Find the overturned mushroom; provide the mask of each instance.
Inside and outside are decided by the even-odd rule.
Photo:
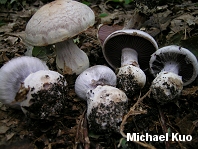
[[[121,30],[119,30],[112,33],[106,38],[103,44],[103,53],[105,58],[109,65],[115,69],[117,69],[118,67],[117,80],[118,88],[121,88],[128,96],[132,96],[138,91],[142,88],[143,88],[146,82],[146,77],[143,71],[146,71],[149,67],[149,63],[150,57],[154,51],[155,52],[158,48],[158,46],[155,40],[150,35],[145,32],[139,30],[129,29]]]
[[[161,48],[154,53],[152,55],[150,61],[150,69],[152,74],[156,77],[153,81],[151,86],[151,90],[154,98],[160,103],[162,104],[171,101],[180,95],[181,92],[184,86],[188,85],[193,82],[196,78],[198,73],[198,63],[196,57],[188,50],[182,47],[174,45],[172,45]]]
[[[42,61],[37,58],[33,57],[23,56],[22,57],[14,58],[12,59],[1,67],[0,72],[0,102],[13,108],[21,109],[20,108],[20,104],[24,99],[28,90],[22,89],[21,87],[23,84],[23,82],[28,75],[37,71],[42,70],[48,70],[48,68],[46,64]]]
[[[89,67],[89,61],[87,56],[85,52],[78,48],[78,46],[73,42],[72,38],[78,34],[86,30],[95,23],[95,16],[93,11],[86,5],[82,3],[76,1],[70,0],[57,0],[45,5],[38,10],[32,17],[29,21],[26,27],[25,32],[25,41],[30,44],[34,46],[45,46],[51,44],[55,44],[56,60],[57,69],[58,69],[60,73],[67,74],[80,74],[84,70]]]
[[[87,92],[94,89],[99,85],[105,85],[116,86],[116,76],[115,74],[109,67],[101,65],[97,65],[89,68],[82,72],[77,78],[75,84],[75,91],[78,96],[82,99],[86,100]]]
[[[22,86],[30,91],[27,93],[26,98],[21,104],[22,111],[28,116],[32,118],[45,119],[50,120],[54,118],[54,117],[58,117],[63,113],[67,96],[67,83],[63,76],[57,72],[49,70],[41,70],[31,74],[24,80],[24,85]]]
[[[127,103],[128,99],[124,92],[114,87],[115,85],[116,87],[116,76],[115,74],[109,67],[100,65],[96,65],[87,69],[78,76],[75,83],[75,91],[78,96],[83,99],[87,101],[87,117],[90,128],[94,130],[99,132],[104,131],[118,131],[119,129],[119,124],[122,120],[123,115],[127,112]]]
[[[97,37],[101,45],[103,45],[104,42],[108,35],[109,35],[114,32],[118,30],[120,30],[124,27],[116,25],[111,26],[103,24],[101,24],[98,26],[97,33]]]

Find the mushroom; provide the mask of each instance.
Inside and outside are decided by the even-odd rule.
[[[108,35],[109,35],[114,32],[118,30],[120,30],[124,27],[117,25],[110,26],[105,24],[101,24],[98,26],[97,33],[97,37],[101,45],[103,45],[104,42]]]
[[[78,46],[73,42],[72,37],[73,37],[86,30],[90,27],[94,25],[95,21],[95,16],[93,11],[86,5],[82,3],[76,1],[70,0],[56,0],[41,7],[32,17],[27,24],[25,31],[25,41],[29,44],[35,46],[45,46],[51,44],[55,44],[56,60],[57,69],[58,69],[60,73],[65,74],[80,74],[84,70],[89,67],[89,62],[88,57],[85,52],[78,48]]]
[[[75,91],[78,96],[83,99],[87,101],[87,118],[89,125],[90,129],[91,129],[97,132],[110,131],[119,131],[119,124],[122,120],[123,115],[127,112],[127,107],[128,99],[125,93],[119,89],[115,88],[116,84],[116,76],[115,74],[109,67],[100,65],[96,65],[91,67],[87,69],[78,76],[75,83]]]
[[[159,103],[163,104],[173,100],[174,99],[179,96],[184,86],[188,85],[193,82],[196,78],[198,73],[198,63],[196,58],[189,50],[179,46],[175,45],[169,45],[171,46],[166,46],[159,49],[154,53],[152,55],[150,59],[150,70],[154,77],[156,77],[153,81],[151,87],[151,91],[153,95],[153,98],[157,100]]]
[[[94,89],[99,85],[103,85],[116,86],[116,76],[115,74],[109,67],[101,65],[96,65],[87,69],[80,74],[77,78],[75,82],[75,91],[79,98],[80,97],[82,99],[87,100],[87,92]]]
[[[1,81],[0,88],[0,102],[13,108],[20,109],[20,103],[23,99],[24,101],[25,96],[28,91],[29,90],[23,90],[21,87],[25,78],[30,74],[40,70],[48,70],[48,68],[47,66],[44,62],[39,59],[34,57],[23,56],[21,57],[13,58],[1,67],[0,72],[0,83]]]
[[[22,110],[27,116],[31,118],[44,119],[50,120],[61,115],[62,114],[64,110],[65,104],[64,104],[67,97],[67,83],[63,76],[57,72],[49,70],[41,70],[34,73],[31,73],[24,81],[23,87],[29,90],[24,101],[21,102],[21,106]]]
[[[158,46],[154,38],[145,32],[139,30],[129,29],[122,29],[124,30],[119,30],[112,33],[106,38],[103,44],[102,51],[103,49],[103,54],[105,58],[108,63],[112,68],[116,69],[118,68],[117,78],[117,82],[118,88],[121,88],[129,97],[133,96],[136,92],[143,88],[146,82],[146,77],[144,72],[142,71],[146,71],[149,67],[149,62],[151,54],[157,50]]]

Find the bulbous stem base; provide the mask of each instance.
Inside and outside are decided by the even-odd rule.
[[[153,98],[157,100],[158,103],[162,104],[173,101],[180,95],[183,88],[183,82],[181,77],[174,73],[171,72],[161,71],[153,81],[151,86],[151,90]]]
[[[106,86],[102,86],[98,85],[94,90],[90,90],[87,94],[87,117],[90,129],[95,131],[98,132],[110,132],[114,131],[115,132],[119,132],[119,125],[122,121],[122,119],[124,115],[127,111],[127,107],[128,99],[125,93],[122,91],[114,87],[105,85]]]
[[[127,96],[131,97],[138,92],[143,88],[146,82],[146,76],[144,72],[139,68],[132,65],[127,65],[120,68],[117,74],[117,87],[124,91],[127,95]]]

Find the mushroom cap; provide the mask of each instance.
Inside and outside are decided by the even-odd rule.
[[[80,74],[77,78],[75,84],[75,91],[78,96],[79,97],[85,100],[87,100],[86,95],[88,91],[94,89],[99,85],[105,85],[116,86],[116,81],[117,81],[115,73],[108,67],[106,66],[100,65],[96,65],[87,69]]]
[[[147,33],[139,30],[131,29],[127,29],[123,30],[119,30],[112,33],[106,38],[103,44],[103,54],[106,60],[111,67],[115,69],[120,67],[121,65],[121,57],[122,49],[127,48],[131,48],[135,50],[138,54],[138,62],[142,70],[149,68],[149,63],[150,57],[158,48],[158,46],[154,38]]]
[[[43,6],[34,14],[27,24],[25,31],[25,41],[30,44],[36,46],[44,46],[50,44],[52,44],[66,40],[84,31],[91,26],[93,26],[95,22],[95,15],[93,11],[86,5],[82,3],[76,1],[70,0],[56,0]]]
[[[38,58],[26,56],[22,56],[22,57],[13,58],[1,67],[0,72],[0,101],[5,104],[11,107],[16,108],[20,108],[20,105],[19,105],[22,99],[22,97],[21,96],[17,96],[20,98],[15,97],[18,95],[16,94],[20,95],[20,92],[19,94],[17,93],[22,85],[26,77],[31,73],[33,73],[40,70],[48,70],[48,68],[46,64]],[[24,93],[22,92],[21,92],[22,94]]]
[[[104,42],[108,35],[109,35],[114,32],[118,30],[120,30],[124,27],[116,25],[110,26],[105,24],[101,24],[98,26],[97,33],[97,37],[99,40],[102,46]]]
[[[125,93],[122,91],[116,88],[111,86],[105,85],[103,86],[99,85],[93,90],[88,92],[87,95],[88,99],[87,100],[87,117],[89,125],[89,127],[95,131],[99,132],[108,131],[115,131],[119,132],[119,125],[122,121],[123,116],[127,113],[127,109],[128,99]]]
[[[46,119],[51,116],[56,116],[64,107],[64,103],[67,91],[63,90],[67,87],[67,83],[63,76],[57,72],[49,70],[41,70],[34,73],[31,73],[24,81],[24,87],[28,89],[29,89],[29,91],[26,96],[26,100],[22,101],[21,104],[22,111],[27,115],[28,115],[32,118],[35,118]]]
[[[198,72],[198,63],[196,58],[193,53],[192,53],[188,50],[182,47],[175,45],[169,45],[171,46],[166,46],[159,49],[154,53],[152,55],[149,64],[150,62],[150,70],[152,74],[153,74],[155,78],[159,72],[160,73],[161,71],[164,67],[167,62],[171,62],[178,63],[179,68],[178,75],[182,77],[183,85],[185,86],[191,83],[196,79]]]

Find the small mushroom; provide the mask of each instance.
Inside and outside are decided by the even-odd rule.
[[[142,71],[146,71],[149,67],[149,63],[150,57],[154,51],[155,52],[158,48],[158,46],[154,38],[145,32],[139,30],[129,29],[122,29],[124,30],[119,30],[112,33],[106,38],[103,44],[103,53],[106,60],[111,67],[115,69],[119,68],[118,71],[117,76],[117,80],[118,88],[122,89],[129,97],[133,96],[136,92],[143,88],[146,82],[146,77],[144,72]]]
[[[116,84],[116,76],[115,74],[109,67],[100,65],[96,65],[91,67],[87,69],[78,76],[75,83],[75,91],[78,96],[83,99],[87,101],[87,117],[90,129],[94,129],[93,130],[98,132],[107,131],[118,131],[119,127],[118,125],[122,120],[123,115],[127,112],[127,103],[128,99],[125,93],[119,89],[115,88]]]
[[[28,91],[28,89],[21,88],[26,77],[30,74],[40,70],[48,70],[48,68],[46,64],[42,61],[39,59],[34,57],[22,56],[23,57],[14,58],[9,61],[1,67],[0,72],[0,102],[13,108],[20,109],[20,105],[21,101],[23,101]]]
[[[26,96],[25,100],[21,102],[21,106],[22,110],[25,114],[31,118],[44,119],[50,120],[61,115],[62,114],[64,110],[65,104],[64,104],[67,97],[67,83],[63,76],[57,72],[49,70],[41,70],[34,73],[31,73],[24,81],[24,88],[29,89],[29,91]]]
[[[101,65],[96,65],[87,69],[80,74],[77,78],[75,84],[75,91],[79,98],[80,97],[82,99],[87,100],[86,97],[87,99],[86,95],[89,90],[93,90],[94,89],[99,85],[105,85],[116,86],[116,76],[115,74],[109,67]]]
[[[90,27],[94,25],[95,21],[95,16],[93,11],[86,5],[82,3],[76,1],[70,0],[56,0],[41,7],[32,17],[27,24],[25,31],[25,41],[29,44],[35,46],[45,46],[51,44],[55,44],[56,60],[57,69],[58,69],[60,73],[67,74],[80,74],[84,70],[89,67],[89,61],[87,56],[85,52],[78,48],[78,46],[73,42],[72,37],[73,37],[86,30]]]
[[[159,103],[163,104],[173,100],[174,99],[179,96],[184,86],[188,85],[193,82],[196,78],[198,73],[198,63],[196,57],[188,50],[182,47],[174,45],[169,45],[171,46],[166,46],[161,48],[154,53],[152,55],[150,61],[150,68],[151,72],[155,78],[152,83],[151,87],[152,95],[153,93],[153,98],[157,100]]]

